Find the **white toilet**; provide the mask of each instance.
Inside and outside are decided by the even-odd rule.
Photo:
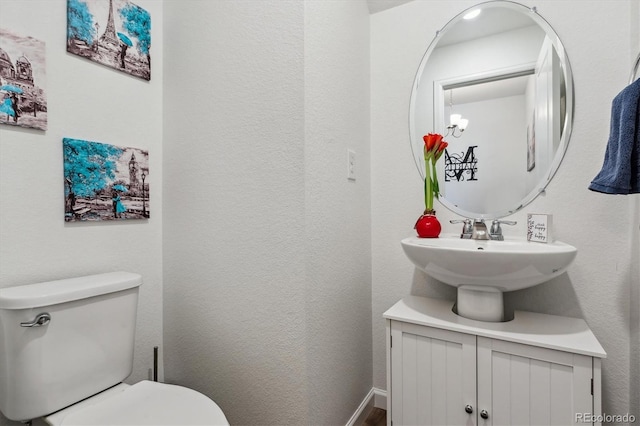
[[[225,415],[216,403],[199,392],[180,386],[144,381],[131,385],[121,383],[132,371],[138,291],[142,281],[141,275],[125,272],[103,274],[0,289],[0,410],[9,420],[28,421],[40,418],[51,425],[229,425]]]

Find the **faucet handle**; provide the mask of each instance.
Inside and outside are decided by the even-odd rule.
[[[450,220],[451,225],[452,224],[463,223],[463,229],[461,237],[464,238],[464,235],[469,234],[469,236],[472,232],[473,227],[472,223],[473,223],[471,219],[467,218],[468,219],[458,219]]]
[[[516,225],[517,223],[517,221],[512,221],[495,219],[492,222],[492,227],[500,227],[500,224],[511,225]]]
[[[502,224],[509,225],[516,225],[517,223],[516,221],[512,221],[504,220],[494,219],[491,226],[490,233],[493,236],[497,236],[501,237],[502,235],[502,229],[500,225]]]
[[[498,219],[494,219],[493,222],[494,223],[510,225],[514,225],[517,224],[517,221],[502,220]]]

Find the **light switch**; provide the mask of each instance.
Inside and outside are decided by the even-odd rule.
[[[348,169],[347,178],[350,180],[356,180],[355,169],[356,153],[352,150],[348,150]]]

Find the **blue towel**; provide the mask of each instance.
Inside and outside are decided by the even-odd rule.
[[[620,92],[614,99],[612,105],[612,113],[609,138],[602,169],[590,184],[589,189],[595,191],[610,194],[623,194],[640,193],[640,78]]]

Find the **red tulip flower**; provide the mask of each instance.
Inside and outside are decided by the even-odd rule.
[[[423,137],[424,143],[425,175],[425,213],[429,212],[433,212],[433,197],[438,198],[439,194],[439,186],[436,173],[436,163],[443,154],[449,143],[443,140],[443,136],[439,134],[429,133]]]

